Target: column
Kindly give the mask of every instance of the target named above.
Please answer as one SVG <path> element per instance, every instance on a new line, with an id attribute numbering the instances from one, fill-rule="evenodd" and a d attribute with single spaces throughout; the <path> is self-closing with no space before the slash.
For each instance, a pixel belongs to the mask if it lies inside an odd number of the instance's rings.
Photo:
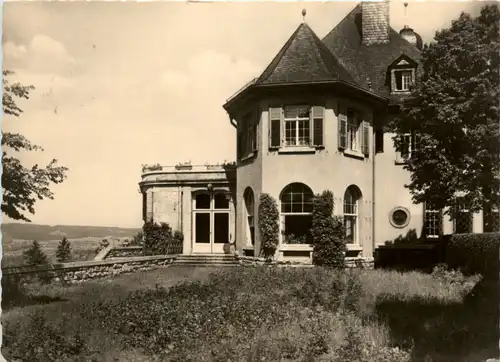
<path id="1" fill-rule="evenodd" d="M 187 186 L 181 188 L 181 198 L 182 202 L 181 207 L 182 208 L 181 215 L 181 219 L 182 229 L 184 237 L 183 246 L 183 254 L 192 254 L 192 211 L 191 213 L 192 205 L 192 192 L 191 187 Z"/>

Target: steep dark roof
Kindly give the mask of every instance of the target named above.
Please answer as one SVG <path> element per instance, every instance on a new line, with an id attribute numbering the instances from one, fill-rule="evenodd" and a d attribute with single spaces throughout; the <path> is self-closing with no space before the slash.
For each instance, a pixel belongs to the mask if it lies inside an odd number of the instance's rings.
<path id="1" fill-rule="evenodd" d="M 255 84 L 280 84 L 302 82 L 313 82 L 337 80 L 346 82 L 354 85 L 358 85 L 352 76 L 306 23 L 302 23 L 296 30 L 257 80 Z"/>
<path id="2" fill-rule="evenodd" d="M 373 91 L 381 96 L 391 99 L 387 73 L 388 66 L 401 55 L 405 54 L 417 62 L 420 60 L 420 51 L 413 45 L 399 35 L 400 34 L 390 27 L 389 42 L 384 44 L 363 45 L 361 39 L 361 5 L 358 4 L 331 32 L 324 37 L 323 42 L 333 54 L 335 54 L 340 62 L 350 73 L 361 87 L 368 89 L 370 81 Z"/>

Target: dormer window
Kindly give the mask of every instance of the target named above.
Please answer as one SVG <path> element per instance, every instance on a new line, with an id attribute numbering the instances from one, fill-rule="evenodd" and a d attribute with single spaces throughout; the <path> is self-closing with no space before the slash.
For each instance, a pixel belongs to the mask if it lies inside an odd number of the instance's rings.
<path id="1" fill-rule="evenodd" d="M 397 91 L 408 92 L 410 89 L 410 85 L 412 82 L 413 75 L 412 74 L 412 70 L 396 70 L 394 73 L 396 87 L 395 90 Z"/>
<path id="2" fill-rule="evenodd" d="M 415 82 L 415 78 L 416 68 L 417 64 L 407 56 L 403 55 L 390 65 L 389 70 L 391 93 L 406 93 L 410 92 L 410 86 Z"/>

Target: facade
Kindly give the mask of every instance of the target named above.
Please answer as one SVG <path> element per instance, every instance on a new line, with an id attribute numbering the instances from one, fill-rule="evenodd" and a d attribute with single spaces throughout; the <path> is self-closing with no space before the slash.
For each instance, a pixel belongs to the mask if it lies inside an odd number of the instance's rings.
<path id="1" fill-rule="evenodd" d="M 277 255 L 279 259 L 309 259 L 313 250 L 309 244 L 313 195 L 329 189 L 335 195 L 335 214 L 343 216 L 349 252 L 353 256 L 371 256 L 376 246 L 415 229 L 417 234 L 432 238 L 444 233 L 463 232 L 481 232 L 498 227 L 498 210 L 493 210 L 484 218 L 482 212 L 474 214 L 462 209 L 454 222 L 444 217 L 441 210 L 434 210 L 431 205 L 413 205 L 410 193 L 404 186 L 410 179 L 403 166 L 416 145 L 415 135 L 404 136 L 406 149 L 396 152 L 392 135 L 384 130 L 387 122 L 397 115 L 418 73 L 422 40 L 408 25 L 398 33 L 389 26 L 389 2 L 361 2 L 328 34 L 321 40 L 306 23 L 301 23 L 259 78 L 253 80 L 227 101 L 224 107 L 237 134 L 236 168 L 179 166 L 169 169 L 145 170 L 140 184 L 144 197 L 144 219 L 167 222 L 185 232 L 184 253 L 222 253 L 225 245 L 232 242 L 241 255 L 258 255 L 260 251 L 260 237 L 258 227 L 259 196 L 264 192 L 276 199 L 280 212 L 280 242 Z"/>

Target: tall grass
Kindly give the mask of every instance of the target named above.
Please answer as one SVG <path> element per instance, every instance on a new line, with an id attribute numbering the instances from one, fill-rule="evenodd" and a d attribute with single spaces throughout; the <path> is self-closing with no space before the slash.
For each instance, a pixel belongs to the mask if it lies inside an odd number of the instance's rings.
<path id="1" fill-rule="evenodd" d="M 12 311 L 3 324 L 8 339 L 3 353 L 7 358 L 22 356 L 29 361 L 56 360 L 54 359 L 96 361 L 137 359 L 148 361 L 274 361 L 405 362 L 416 356 L 420 341 L 414 336 L 409 342 L 394 333 L 397 329 L 381 310 L 385 303 L 397 301 L 403 305 L 416 299 L 446 307 L 461 303 L 465 294 L 472 288 L 477 280 L 437 272 L 433 275 L 361 270 L 338 272 L 320 268 L 296 269 L 259 267 L 224 270 L 212 275 L 203 270 L 190 281 L 189 272 L 171 280 L 159 280 L 160 273 L 143 273 L 117 278 L 115 283 L 84 285 L 66 291 L 65 297 L 70 300 L 53 308 L 48 306 Z M 405 328 L 414 328 L 424 322 L 415 314 L 398 315 L 403 319 Z M 46 336 L 50 341 L 40 339 L 40 335 Z M 399 308 L 398 313 L 404 313 L 405 308 Z M 167 290 L 158 284 L 170 286 Z M 127 289 L 132 283 L 137 287 Z M 52 350 L 58 345 L 57 353 Z"/>

